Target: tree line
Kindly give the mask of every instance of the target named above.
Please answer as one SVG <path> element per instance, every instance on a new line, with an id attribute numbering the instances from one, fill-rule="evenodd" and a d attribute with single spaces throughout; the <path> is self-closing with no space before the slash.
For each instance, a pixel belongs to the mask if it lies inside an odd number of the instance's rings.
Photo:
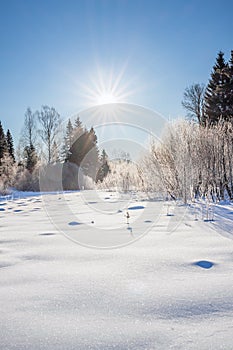
<path id="1" fill-rule="evenodd" d="M 19 190 L 28 190 L 39 191 L 39 170 L 47 165 L 63 164 L 64 168 L 64 185 L 65 189 L 79 189 L 78 176 L 75 176 L 76 182 L 72 181 L 69 182 L 69 172 L 78 172 L 81 168 L 84 176 L 89 179 L 87 183 L 102 181 L 110 170 L 108 163 L 108 157 L 104 149 L 100 152 L 98 146 L 96 133 L 92 126 L 89 131 L 82 123 L 79 117 L 76 117 L 73 124 L 69 118 L 64 133 L 62 120 L 58 112 L 52 107 L 46 106 L 42 106 L 40 111 L 33 112 L 30 108 L 26 110 L 18 147 L 15 151 L 12 135 L 8 129 L 5 135 L 1 122 L 0 123 L 0 189 L 1 193 L 6 192 L 9 187 L 13 187 Z M 76 164 L 75 168 L 71 166 Z"/>
<path id="2" fill-rule="evenodd" d="M 62 121 L 60 116 L 55 109 L 47 106 L 42 106 L 41 111 L 32 112 L 30 108 L 27 109 L 19 145 L 15 152 L 11 134 L 9 130 L 5 133 L 0 123 L 0 182 L 2 191 L 10 186 L 25 190 L 39 190 L 39 169 L 46 164 L 63 164 L 63 189 L 75 189 L 79 188 L 77 172 L 81 169 L 88 186 L 92 183 L 98 183 L 99 188 L 116 189 L 124 191 L 139 190 L 149 195 L 155 193 L 164 195 L 174 199 L 181 199 L 186 203 L 190 200 L 209 197 L 214 201 L 233 199 L 233 50 L 231 56 L 227 63 L 223 53 L 219 51 L 207 86 L 197 83 L 185 89 L 182 105 L 187 111 L 187 119 L 174 121 L 169 124 L 160 142 L 152 142 L 146 155 L 136 165 L 129 160 L 119 159 L 114 162 L 110 162 L 105 151 L 100 152 L 94 127 L 87 129 L 82 123 L 78 115 L 73 121 L 69 119 L 64 131 L 61 127 Z"/>

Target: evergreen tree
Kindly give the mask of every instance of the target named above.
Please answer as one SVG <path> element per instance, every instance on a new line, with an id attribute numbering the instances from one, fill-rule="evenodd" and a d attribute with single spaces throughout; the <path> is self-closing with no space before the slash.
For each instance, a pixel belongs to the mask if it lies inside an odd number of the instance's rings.
<path id="1" fill-rule="evenodd" d="M 71 120 L 69 119 L 66 127 L 66 131 L 64 139 L 64 142 L 62 147 L 61 156 L 63 161 L 67 161 L 69 155 L 70 149 L 72 145 L 73 139 L 73 126 Z"/>
<path id="2" fill-rule="evenodd" d="M 84 162 L 82 167 L 85 174 L 91 177 L 92 179 L 96 180 L 97 173 L 100 165 L 99 160 L 99 151 L 97 145 L 97 137 L 95 131 L 93 127 L 92 126 L 90 130 L 88 133 L 88 146 L 89 144 L 88 150 L 85 156 L 85 162 Z"/>
<path id="3" fill-rule="evenodd" d="M 9 154 L 10 153 L 6 152 L 1 160 L 0 165 L 0 183 L 1 183 L 0 187 L 6 189 L 14 183 L 15 177 L 15 173 L 16 167 L 14 166 L 14 162 L 12 158 Z"/>
<path id="4" fill-rule="evenodd" d="M 229 61 L 228 70 L 228 74 L 229 82 L 227 88 L 227 97 L 228 109 L 229 117 L 232 121 L 233 117 L 233 49 L 231 52 L 231 57 Z"/>
<path id="5" fill-rule="evenodd" d="M 96 182 L 100 181 L 101 183 L 103 180 L 107 175 L 110 171 L 110 167 L 108 163 L 108 157 L 106 151 L 103 149 L 100 159 L 100 165 L 96 178 Z"/>
<path id="6" fill-rule="evenodd" d="M 206 90 L 204 101 L 204 120 L 212 124 L 216 124 L 221 118 L 225 120 L 229 120 L 229 112 L 228 108 L 229 104 L 229 97 L 227 93 L 227 89 L 229 85 L 230 80 L 228 72 L 229 72 L 229 67 L 224 58 L 224 53 L 220 51 L 218 54 L 215 65 L 214 65 L 210 80 Z"/>
<path id="7" fill-rule="evenodd" d="M 1 161 L 1 160 L 8 151 L 6 138 L 4 132 L 1 121 L 0 122 L 0 163 Z"/>
<path id="8" fill-rule="evenodd" d="M 8 152 L 10 157 L 12 158 L 13 162 L 15 162 L 14 150 L 13 139 L 9 129 L 7 130 L 6 139 Z"/>
<path id="9" fill-rule="evenodd" d="M 31 174 L 35 168 L 35 167 L 37 163 L 38 159 L 35 148 L 32 144 L 30 145 L 25 147 L 24 152 L 25 163 L 25 167 Z"/>
<path id="10" fill-rule="evenodd" d="M 74 122 L 74 128 L 83 128 L 82 123 L 79 116 L 77 116 Z"/>
<path id="11" fill-rule="evenodd" d="M 53 143 L 51 152 L 52 154 L 51 158 L 51 162 L 55 164 L 58 163 L 60 163 L 59 150 L 59 148 L 55 140 L 54 143 Z"/>
<path id="12" fill-rule="evenodd" d="M 72 142 L 74 142 L 85 133 L 87 132 L 86 128 L 84 127 L 83 126 L 81 121 L 79 117 L 79 116 L 74 120 L 73 129 L 73 135 Z"/>
<path id="13" fill-rule="evenodd" d="M 67 161 L 74 163 L 80 167 L 81 167 L 85 175 L 95 178 L 99 162 L 99 157 L 97 145 L 97 138 L 94 130 L 92 127 L 89 132 L 85 129 L 75 128 L 75 139 L 71 147 L 69 155 Z"/>
<path id="14" fill-rule="evenodd" d="M 6 136 L 5 136 L 3 128 L 1 122 L 0 123 L 0 186 L 2 190 L 7 189 L 9 185 L 12 185 L 14 176 L 14 162 L 12 157 L 9 152 L 8 141 Z M 13 140 L 12 142 L 12 153 L 13 151 Z M 7 131 L 7 135 L 9 136 L 9 134 Z M 9 139 L 10 141 L 10 136 Z M 11 139 L 12 141 L 12 136 Z"/>

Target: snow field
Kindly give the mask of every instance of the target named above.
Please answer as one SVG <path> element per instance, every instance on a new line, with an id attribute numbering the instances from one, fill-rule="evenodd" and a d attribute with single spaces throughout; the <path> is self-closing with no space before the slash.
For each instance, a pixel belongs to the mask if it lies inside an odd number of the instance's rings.
<path id="1" fill-rule="evenodd" d="M 28 349 L 32 350 L 45 349 L 154 349 L 233 349 L 232 341 L 233 325 L 233 250 L 232 240 L 219 233 L 220 219 L 218 215 L 214 223 L 195 220 L 193 214 L 183 206 L 171 207 L 168 216 L 166 204 L 159 202 L 131 201 L 113 194 L 103 192 L 95 194 L 88 192 L 80 202 L 81 193 L 60 194 L 0 201 L 0 224 L 0 272 L 1 276 L 0 295 L 1 312 L 0 317 L 1 328 L 0 337 L 2 349 Z M 132 231 L 128 230 L 124 215 L 125 209 L 130 207 L 130 224 Z M 222 218 L 224 228 L 224 218 L 231 220 L 231 206 L 225 206 L 222 212 L 227 211 Z M 100 248 L 109 248 L 111 244 L 116 246 L 120 244 L 125 245 L 117 249 L 91 249 L 84 246 L 88 244 Z M 197 265 L 201 261 L 212 262 L 212 266 L 206 269 L 204 264 Z M 220 216 L 221 207 L 216 208 Z M 108 234 L 112 237 L 108 241 Z"/>

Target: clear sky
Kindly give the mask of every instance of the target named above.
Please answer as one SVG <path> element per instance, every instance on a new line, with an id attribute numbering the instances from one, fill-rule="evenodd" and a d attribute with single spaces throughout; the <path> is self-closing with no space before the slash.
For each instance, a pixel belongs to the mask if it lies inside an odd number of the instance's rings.
<path id="1" fill-rule="evenodd" d="M 97 102 L 102 90 L 107 94 L 111 88 L 121 101 L 138 104 L 156 110 L 167 118 L 185 115 L 180 103 L 185 87 L 195 82 L 207 82 L 218 51 L 223 50 L 228 60 L 233 45 L 233 28 L 232 23 L 233 1 L 196 0 L 191 1 L 182 0 L 91 0 L 0 0 L 0 118 L 5 129 L 9 128 L 16 139 L 23 122 L 25 110 L 29 106 L 34 110 L 39 109 L 44 104 L 55 107 L 62 117 L 66 118 Z"/>

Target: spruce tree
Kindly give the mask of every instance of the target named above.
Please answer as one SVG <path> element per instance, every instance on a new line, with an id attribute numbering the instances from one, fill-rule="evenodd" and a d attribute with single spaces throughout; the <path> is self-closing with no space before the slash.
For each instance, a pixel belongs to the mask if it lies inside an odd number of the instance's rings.
<path id="1" fill-rule="evenodd" d="M 9 129 L 7 130 L 6 139 L 8 152 L 10 157 L 12 158 L 13 162 L 15 162 L 14 149 L 13 139 Z"/>
<path id="2" fill-rule="evenodd" d="M 93 127 L 92 126 L 90 130 L 88 133 L 88 149 L 85 157 L 85 161 L 83 165 L 84 173 L 89 176 L 93 179 L 96 180 L 97 173 L 100 165 L 99 160 L 99 150 L 97 146 L 97 137 L 95 131 Z"/>
<path id="3" fill-rule="evenodd" d="M 72 141 L 74 142 L 80 137 L 87 132 L 86 128 L 83 125 L 79 117 L 79 116 L 74 120 L 73 129 L 73 137 Z"/>
<path id="4" fill-rule="evenodd" d="M 67 161 L 69 155 L 70 149 L 72 145 L 73 139 L 73 126 L 71 120 L 69 119 L 66 127 L 66 131 L 62 148 L 61 155 L 63 161 Z"/>
<path id="5" fill-rule="evenodd" d="M 1 160 L 7 152 L 8 151 L 6 138 L 4 132 L 1 121 L 0 122 L 0 162 Z"/>
<path id="6" fill-rule="evenodd" d="M 228 69 L 228 73 L 229 81 L 227 88 L 227 99 L 228 107 L 229 119 L 232 120 L 233 120 L 233 49 L 231 52 L 231 57 L 229 61 Z"/>
<path id="7" fill-rule="evenodd" d="M 205 121 L 211 124 L 215 124 L 221 119 L 228 120 L 229 118 L 228 102 L 227 91 L 230 79 L 228 73 L 229 66 L 225 61 L 224 57 L 224 53 L 220 51 L 218 54 L 215 65 L 214 65 L 210 80 L 206 90 L 204 101 L 204 117 Z"/>
<path id="8" fill-rule="evenodd" d="M 25 147 L 24 152 L 25 163 L 25 167 L 31 174 L 35 168 L 35 167 L 37 163 L 38 159 L 35 148 L 32 144 L 30 145 Z"/>
<path id="9" fill-rule="evenodd" d="M 55 140 L 54 143 L 53 142 L 51 153 L 52 153 L 51 160 L 53 164 L 55 164 L 60 163 L 60 159 L 59 148 Z"/>
<path id="10" fill-rule="evenodd" d="M 103 148 L 103 150 L 101 154 L 100 161 L 100 165 L 96 178 L 96 182 L 100 181 L 101 183 L 110 171 L 110 167 L 108 163 L 108 157 L 106 152 Z"/>
<path id="11" fill-rule="evenodd" d="M 82 128 L 82 126 L 83 128 L 82 123 L 79 116 L 77 116 L 74 122 L 74 128 Z"/>
<path id="12" fill-rule="evenodd" d="M 68 161 L 74 163 L 80 167 L 81 167 L 85 175 L 92 177 L 94 179 L 96 176 L 97 169 L 99 164 L 99 155 L 97 145 L 97 137 L 93 128 L 90 129 L 90 131 L 83 129 L 81 130 L 77 128 L 75 131 L 75 139 L 71 147 L 70 152 L 68 156 Z"/>

